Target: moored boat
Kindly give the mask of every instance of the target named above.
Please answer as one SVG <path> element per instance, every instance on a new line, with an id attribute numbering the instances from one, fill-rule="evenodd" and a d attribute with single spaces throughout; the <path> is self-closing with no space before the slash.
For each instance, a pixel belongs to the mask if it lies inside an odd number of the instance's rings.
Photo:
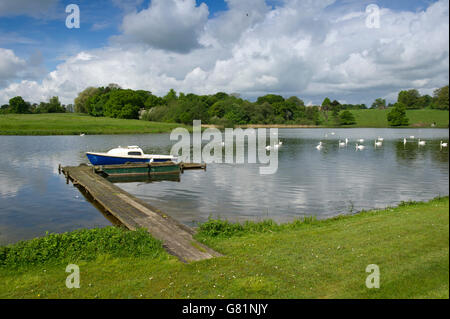
<path id="1" fill-rule="evenodd" d="M 86 152 L 86 155 L 91 163 L 91 164 L 96 165 L 115 165 L 129 163 L 140 163 L 161 162 L 176 161 L 177 159 L 175 156 L 167 155 L 145 154 L 141 148 L 137 146 L 120 147 L 112 149 L 105 153 L 90 152 Z"/>

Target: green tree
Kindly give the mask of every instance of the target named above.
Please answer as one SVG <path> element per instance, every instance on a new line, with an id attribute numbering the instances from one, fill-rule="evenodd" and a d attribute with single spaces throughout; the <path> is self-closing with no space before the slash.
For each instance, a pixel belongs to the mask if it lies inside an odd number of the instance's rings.
<path id="1" fill-rule="evenodd" d="M 317 106 L 309 106 L 311 107 L 306 107 L 305 112 L 306 119 L 312 122 L 314 123 L 312 124 L 318 125 L 320 124 L 319 107 Z"/>
<path id="2" fill-rule="evenodd" d="M 94 87 L 88 87 L 79 93 L 77 97 L 76 97 L 74 101 L 75 107 L 75 112 L 80 113 L 89 113 L 89 111 L 87 105 L 86 105 L 89 98 L 95 95 L 99 92 L 99 89 Z"/>
<path id="3" fill-rule="evenodd" d="M 405 126 L 409 124 L 409 120 L 406 116 L 406 106 L 401 103 L 396 103 L 390 112 L 387 114 L 387 118 L 389 125 L 394 126 Z"/>
<path id="4" fill-rule="evenodd" d="M 57 96 L 53 96 L 55 97 L 50 98 L 48 103 L 47 106 L 47 113 L 64 113 L 65 111 L 65 109 L 60 102 L 58 97 Z"/>
<path id="5" fill-rule="evenodd" d="M 257 98 L 257 104 L 262 104 L 265 102 L 272 104 L 279 102 L 284 102 L 284 98 L 282 96 L 273 94 L 268 94 Z"/>
<path id="6" fill-rule="evenodd" d="M 325 121 L 328 122 L 328 112 L 331 108 L 331 101 L 327 96 L 322 103 L 321 109 L 325 118 Z"/>
<path id="7" fill-rule="evenodd" d="M 349 125 L 356 124 L 356 120 L 354 116 L 350 111 L 346 110 L 342 112 L 339 117 L 339 121 L 341 125 Z"/>
<path id="8" fill-rule="evenodd" d="M 433 96 L 432 107 L 438 109 L 449 110 L 449 85 L 447 85 L 438 89 L 437 89 L 433 92 Z"/>
<path id="9" fill-rule="evenodd" d="M 420 97 L 417 103 L 420 107 L 421 108 L 427 108 L 431 107 L 433 100 L 433 98 L 429 95 L 424 95 Z"/>
<path id="10" fill-rule="evenodd" d="M 413 89 L 409 90 L 399 91 L 397 102 L 402 104 L 408 109 L 417 109 L 421 107 L 420 102 L 419 104 L 420 95 L 417 89 Z"/>
<path id="11" fill-rule="evenodd" d="M 139 116 L 139 110 L 144 107 L 144 103 L 143 96 L 137 92 L 129 89 L 125 90 L 123 89 L 116 89 L 110 91 L 103 96 L 110 96 L 105 103 L 102 102 L 102 96 L 94 105 L 94 107 L 101 106 L 97 104 L 99 103 L 103 104 L 103 115 L 108 117 L 119 118 L 133 118 L 137 119 Z"/>
<path id="12" fill-rule="evenodd" d="M 174 101 L 178 99 L 176 91 L 174 89 L 170 89 L 169 91 L 163 99 L 168 103 L 172 101 Z"/>
<path id="13" fill-rule="evenodd" d="M 27 113 L 29 113 L 29 107 L 30 105 L 25 102 L 21 96 L 17 96 L 15 97 L 10 99 L 9 102 L 10 109 L 12 113 L 22 114 Z"/>
<path id="14" fill-rule="evenodd" d="M 372 104 L 371 108 L 376 109 L 385 109 L 386 107 L 386 100 L 381 98 L 377 98 Z"/>

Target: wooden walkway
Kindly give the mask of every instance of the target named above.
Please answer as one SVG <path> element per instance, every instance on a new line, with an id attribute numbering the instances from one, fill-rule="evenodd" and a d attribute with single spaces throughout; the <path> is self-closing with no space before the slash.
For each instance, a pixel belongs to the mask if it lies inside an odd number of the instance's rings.
<path id="1" fill-rule="evenodd" d="M 134 230 L 138 228 L 145 228 L 153 237 L 162 241 L 165 248 L 169 253 L 178 257 L 181 261 L 186 262 L 196 261 L 221 256 L 221 255 L 210 248 L 198 242 L 193 238 L 194 230 L 180 223 L 166 214 L 135 197 L 116 186 L 104 178 L 95 173 L 92 167 L 84 165 L 73 167 L 62 167 L 61 170 L 65 175 L 67 179 L 72 181 L 75 186 L 81 187 L 103 208 L 117 219 L 130 230 Z"/>

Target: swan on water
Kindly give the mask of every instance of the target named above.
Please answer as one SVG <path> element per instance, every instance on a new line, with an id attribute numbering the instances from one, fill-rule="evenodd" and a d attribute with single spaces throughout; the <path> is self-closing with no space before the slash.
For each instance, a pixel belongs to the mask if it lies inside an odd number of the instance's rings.
<path id="1" fill-rule="evenodd" d="M 322 142 L 320 141 L 318 145 L 317 144 L 316 149 L 321 150 L 323 146 L 322 147 Z"/>

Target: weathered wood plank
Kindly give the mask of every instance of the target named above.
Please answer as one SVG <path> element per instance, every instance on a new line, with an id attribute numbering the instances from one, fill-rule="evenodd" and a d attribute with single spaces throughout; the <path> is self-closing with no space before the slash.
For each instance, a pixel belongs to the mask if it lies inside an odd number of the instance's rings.
<path id="1" fill-rule="evenodd" d="M 220 256 L 222 255 L 208 247 L 196 241 L 193 237 L 194 231 L 189 227 L 180 223 L 174 219 L 148 204 L 126 192 L 94 172 L 93 168 L 85 165 L 81 165 L 76 167 L 61 167 L 62 172 L 76 185 L 83 188 L 86 192 L 108 212 L 129 229 L 133 230 L 139 228 L 144 228 L 157 239 L 161 240 L 167 251 L 185 262 L 196 261 Z"/>

